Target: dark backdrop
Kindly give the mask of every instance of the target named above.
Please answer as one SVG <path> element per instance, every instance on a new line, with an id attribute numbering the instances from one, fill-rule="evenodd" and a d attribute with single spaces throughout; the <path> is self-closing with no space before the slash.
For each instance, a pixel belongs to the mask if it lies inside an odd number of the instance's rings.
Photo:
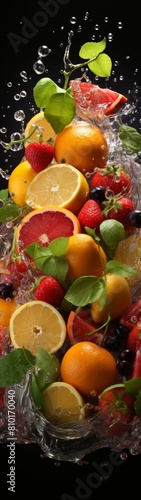
<path id="1" fill-rule="evenodd" d="M 70 30 L 74 31 L 72 42 L 71 57 L 74 62 L 78 63 L 78 52 L 81 44 L 91 40 L 92 35 L 96 35 L 96 42 L 100 33 L 102 39 L 105 35 L 107 39 L 106 52 L 111 56 L 113 63 L 113 72 L 107 84 L 115 90 L 124 94 L 134 103 L 138 104 L 135 113 L 127 118 L 132 126 L 136 126 L 141 132 L 141 79 L 139 37 L 140 32 L 139 21 L 139 14 L 133 5 L 134 10 L 123 15 L 121 8 L 102 7 L 101 2 L 96 8 L 96 2 L 87 0 L 83 6 L 75 0 L 29 1 L 17 5 L 14 1 L 3 6 L 4 10 L 1 19 L 1 30 L 0 34 L 1 42 L 1 82 L 0 105 L 0 141 L 9 142 L 10 133 L 20 130 L 20 123 L 15 121 L 14 116 L 15 111 L 22 109 L 26 114 L 25 122 L 31 117 L 33 112 L 33 100 L 32 89 L 37 80 L 43 76 L 47 75 L 58 82 L 62 77 L 61 73 L 64 50 L 67 43 L 67 35 Z M 37 445 L 16 445 L 16 494 L 37 494 L 52 499 L 60 500 L 99 499 L 103 493 L 113 500 L 114 494 L 123 498 L 123 484 L 127 498 L 131 498 L 138 493 L 140 486 L 140 476 L 137 470 L 141 465 L 141 455 L 133 456 L 127 451 L 126 457 L 123 461 L 118 455 L 117 464 L 110 467 L 110 476 L 107 480 L 99 479 L 98 487 L 89 488 L 89 474 L 95 471 L 91 462 L 95 461 L 99 466 L 104 460 L 108 467 L 110 460 L 110 449 L 100 450 L 86 457 L 82 466 L 65 462 L 59 463 L 51 459 L 42 457 L 42 452 Z M 47 45 L 51 51 L 48 57 L 44 61 L 47 72 L 42 75 L 35 73 L 32 66 L 37 60 L 38 48 L 43 45 Z M 8 453 L 6 444 L 1 444 L 1 492 L 7 494 Z M 0 154 L 1 161 L 0 168 L 9 171 L 17 165 L 21 158 L 21 153 L 6 154 L 1 145 Z M 26 97 L 18 100 L 16 96 L 22 91 L 26 92 Z M 0 188 L 6 187 L 6 181 L 0 176 Z M 46 9 L 49 3 L 53 13 L 48 14 Z M 25 70 L 27 79 L 25 82 L 21 74 Z M 95 83 L 103 85 L 101 80 Z M 81 489 L 77 486 L 81 484 Z M 5 133 L 4 128 L 8 129 Z"/>

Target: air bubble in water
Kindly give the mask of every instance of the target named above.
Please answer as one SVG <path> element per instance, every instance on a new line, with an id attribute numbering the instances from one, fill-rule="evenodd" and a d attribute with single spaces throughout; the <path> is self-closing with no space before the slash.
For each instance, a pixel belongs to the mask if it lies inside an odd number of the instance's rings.
<path id="1" fill-rule="evenodd" d="M 33 66 L 33 71 L 34 69 L 35 73 L 40 74 L 44 73 L 45 69 L 45 65 L 43 64 L 42 60 L 39 60 L 35 62 Z"/>
<path id="2" fill-rule="evenodd" d="M 76 24 L 77 20 L 76 17 L 71 17 L 70 22 L 72 24 Z"/>
<path id="3" fill-rule="evenodd" d="M 51 52 L 51 48 L 50 50 L 46 45 L 43 45 L 39 47 L 38 50 L 38 55 L 41 57 L 45 57 Z"/>
<path id="4" fill-rule="evenodd" d="M 23 121 L 25 118 L 25 114 L 23 110 L 19 110 L 15 112 L 14 115 L 15 120 L 19 121 Z"/>
<path id="5" fill-rule="evenodd" d="M 12 87 L 12 82 L 8 82 L 7 85 L 7 87 Z"/>

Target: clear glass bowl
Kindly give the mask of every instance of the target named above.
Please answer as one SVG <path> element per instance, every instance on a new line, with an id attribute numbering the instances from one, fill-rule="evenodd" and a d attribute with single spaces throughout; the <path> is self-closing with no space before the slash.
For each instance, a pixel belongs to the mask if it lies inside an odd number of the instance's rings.
<path id="1" fill-rule="evenodd" d="M 108 447 L 119 452 L 128 449 L 132 455 L 137 455 L 141 453 L 141 419 L 134 417 L 132 424 L 128 424 L 129 428 L 124 432 L 122 427 L 122 434 L 118 435 L 113 431 L 114 425 L 117 421 L 116 419 L 111 426 L 106 426 L 104 417 L 98 409 L 94 415 L 81 423 L 74 423 L 70 426 L 66 425 L 55 426 L 48 422 L 35 406 L 29 395 L 28 384 L 28 379 L 24 384 L 12 386 L 6 390 L 5 397 L 5 405 L 0 420 L 1 433 L 0 440 L 1 443 L 8 442 L 13 442 L 21 444 L 38 444 L 42 451 L 44 456 L 61 461 L 80 462 L 86 455 L 99 449 Z M 15 414 L 12 420 L 8 418 L 7 403 L 8 393 L 9 389 L 14 394 L 15 406 Z"/>

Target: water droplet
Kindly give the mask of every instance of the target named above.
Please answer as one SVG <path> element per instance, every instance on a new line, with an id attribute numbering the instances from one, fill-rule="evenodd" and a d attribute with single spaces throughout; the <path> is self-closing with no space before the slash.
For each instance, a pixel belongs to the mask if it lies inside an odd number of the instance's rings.
<path id="1" fill-rule="evenodd" d="M 43 45 L 39 47 L 38 50 L 38 55 L 41 57 L 46 57 L 51 51 L 52 50 L 47 47 L 49 46 Z"/>
<path id="2" fill-rule="evenodd" d="M 22 140 L 24 137 L 24 135 L 19 133 L 20 132 L 15 132 L 11 134 L 10 139 L 12 141 Z M 21 143 L 17 143 L 19 144 L 13 144 L 10 149 L 13 151 L 18 151 L 23 148 L 23 144 Z"/>
<path id="3" fill-rule="evenodd" d="M 20 92 L 20 96 L 21 98 L 25 98 L 27 96 L 27 92 L 23 90 L 23 91 Z"/>
<path id="4" fill-rule="evenodd" d="M 12 87 L 12 82 L 8 82 L 7 85 L 7 87 Z"/>
<path id="5" fill-rule="evenodd" d="M 17 121 L 21 121 L 25 119 L 25 114 L 23 110 L 18 110 L 14 113 L 14 117 Z"/>
<path id="6" fill-rule="evenodd" d="M 71 17 L 70 22 L 72 24 L 76 24 L 77 20 L 76 17 Z"/>
<path id="7" fill-rule="evenodd" d="M 84 16 L 84 20 L 87 21 L 89 16 L 89 12 L 86 12 Z"/>
<path id="8" fill-rule="evenodd" d="M 109 21 L 108 17 L 105 17 L 104 20 L 106 23 Z"/>
<path id="9" fill-rule="evenodd" d="M 120 81 L 123 81 L 124 78 L 122 74 L 119 78 Z"/>
<path id="10" fill-rule="evenodd" d="M 99 25 L 97 23 L 94 28 L 96 32 L 97 31 L 99 30 Z"/>
<path id="11" fill-rule="evenodd" d="M 21 71 L 20 74 L 21 77 L 23 78 L 27 78 L 27 72 L 25 71 Z"/>
<path id="12" fill-rule="evenodd" d="M 3 126 L 0 130 L 1 133 L 5 134 L 7 131 L 8 130 L 4 127 Z"/>
<path id="13" fill-rule="evenodd" d="M 113 34 L 112 33 L 108 33 L 108 36 L 107 37 L 109 42 L 112 42 L 113 38 Z"/>
<path id="14" fill-rule="evenodd" d="M 114 66 L 118 66 L 119 64 L 120 63 L 116 60 L 114 63 Z"/>
<path id="15" fill-rule="evenodd" d="M 91 40 L 94 41 L 96 37 L 94 36 L 96 35 L 92 35 Z"/>
<path id="16" fill-rule="evenodd" d="M 77 31 L 78 33 L 82 31 L 82 27 L 83 26 L 79 25 Z"/>
<path id="17" fill-rule="evenodd" d="M 121 454 L 120 452 L 120 457 L 122 460 L 126 460 L 128 458 L 128 454 L 126 452 L 122 452 Z"/>
<path id="18" fill-rule="evenodd" d="M 118 29 L 122 29 L 123 27 L 123 23 L 122 22 L 118 22 L 118 26 L 117 24 L 118 28 Z"/>
<path id="19" fill-rule="evenodd" d="M 20 100 L 20 94 L 16 94 L 14 97 L 14 100 Z"/>
<path id="20" fill-rule="evenodd" d="M 39 60 L 35 62 L 33 66 L 33 70 L 36 72 L 34 73 L 41 74 L 45 71 L 45 66 L 42 61 L 43 60 Z"/>

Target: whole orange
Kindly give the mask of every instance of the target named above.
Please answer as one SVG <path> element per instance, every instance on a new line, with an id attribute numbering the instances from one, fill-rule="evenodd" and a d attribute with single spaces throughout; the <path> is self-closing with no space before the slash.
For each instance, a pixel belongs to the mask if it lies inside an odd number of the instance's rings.
<path id="1" fill-rule="evenodd" d="M 130 305 L 131 297 L 131 291 L 128 283 L 126 279 L 122 276 L 110 273 L 107 273 L 105 280 L 106 282 L 106 292 L 107 294 L 106 301 L 102 309 L 100 308 L 99 301 L 96 301 L 91 304 L 91 315 L 94 322 L 101 323 L 105 323 L 108 318 L 108 312 L 110 315 L 111 321 L 119 317 L 124 314 Z"/>
<path id="2" fill-rule="evenodd" d="M 55 158 L 58 163 L 69 163 L 75 167 L 83 173 L 92 173 L 95 168 L 100 168 L 104 167 L 108 158 L 108 147 L 107 142 L 103 133 L 101 129 L 95 125 L 79 121 L 81 122 L 75 122 L 71 124 L 62 130 L 56 137 L 54 145 L 54 154 Z"/>
<path id="3" fill-rule="evenodd" d="M 60 368 L 61 377 L 63 381 L 68 383 L 72 385 L 84 396 L 90 395 L 91 391 L 95 391 L 98 396 L 106 387 L 116 383 L 117 373 L 117 368 L 116 361 L 114 357 L 110 352 L 103 348 L 91 342 L 87 341 L 83 341 L 75 344 L 70 347 L 63 356 Z"/>
<path id="4" fill-rule="evenodd" d="M 82 276 L 89 275 L 102 276 L 104 267 L 107 261 L 106 255 L 104 251 L 101 246 L 97 244 L 90 235 L 79 233 L 80 234 L 73 235 L 69 238 L 69 242 L 66 251 L 66 259 L 69 267 L 68 271 L 68 275 L 75 279 L 76 279 Z"/>

